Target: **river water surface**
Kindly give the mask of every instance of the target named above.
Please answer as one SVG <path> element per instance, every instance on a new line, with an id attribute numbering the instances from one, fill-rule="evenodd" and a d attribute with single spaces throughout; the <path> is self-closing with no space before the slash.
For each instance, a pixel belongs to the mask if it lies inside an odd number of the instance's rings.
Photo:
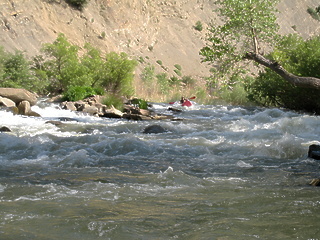
<path id="1" fill-rule="evenodd" d="M 0 133 L 0 239 L 79 240 L 104 239 L 193 239 L 197 240 L 262 239 L 320 239 L 320 188 L 309 186 L 311 179 L 319 177 L 319 162 L 307 158 L 308 145 L 318 143 L 320 132 L 319 117 L 277 109 L 251 108 L 227 106 L 197 105 L 174 115 L 183 121 L 131 121 L 90 117 L 59 109 L 54 105 L 39 104 L 32 109 L 41 114 L 42 118 L 22 117 L 0 110 L 0 126 L 8 126 L 12 133 Z M 158 124 L 167 129 L 167 133 L 155 134 L 142 134 L 144 128 L 152 124 Z M 60 126 L 44 123 L 49 120 L 58 120 L 59 116 L 72 119 Z M 153 104 L 157 112 L 171 114 L 165 104 Z"/>

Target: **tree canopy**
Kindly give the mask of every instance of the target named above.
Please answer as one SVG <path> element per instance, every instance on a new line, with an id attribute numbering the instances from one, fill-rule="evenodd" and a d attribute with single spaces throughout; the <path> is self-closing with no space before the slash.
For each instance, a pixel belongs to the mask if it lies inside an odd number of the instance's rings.
<path id="1" fill-rule="evenodd" d="M 287 81 L 294 85 L 301 86 L 307 88 L 313 88 L 320 89 L 320 79 L 310 76 L 305 77 L 292 74 L 282 67 L 280 62 L 277 62 L 264 57 L 265 49 L 272 49 L 279 40 L 279 36 L 278 31 L 279 27 L 276 21 L 277 6 L 278 0 L 267 0 L 263 1 L 255 0 L 219 0 L 215 2 L 219 5 L 217 11 L 224 24 L 220 25 L 210 24 L 207 45 L 200 50 L 204 62 L 209 62 L 213 63 L 215 67 L 213 71 L 216 78 L 227 78 L 232 79 L 232 76 L 241 74 L 248 64 L 238 65 L 241 60 L 251 60 L 270 69 L 278 74 Z"/>
<path id="2" fill-rule="evenodd" d="M 199 54 L 203 56 L 203 62 L 213 62 L 215 67 L 214 73 L 221 78 L 231 76 L 238 73 L 243 72 L 243 66 L 239 67 L 238 63 L 243 60 L 244 56 L 248 52 L 260 53 L 264 51 L 262 45 L 265 47 L 272 45 L 276 40 L 279 27 L 276 21 L 276 5 L 280 0 L 267 0 L 263 1 L 257 0 L 219 0 L 215 2 L 219 5 L 218 6 L 216 11 L 223 22 L 223 25 L 216 25 L 213 21 L 209 26 L 209 33 L 207 39 L 207 46 L 201 49 Z"/>
<path id="3" fill-rule="evenodd" d="M 300 110 L 320 114 L 320 102 L 319 98 L 320 90 L 316 88 L 312 89 L 309 88 L 299 87 L 289 83 L 272 69 L 268 68 L 264 71 L 261 71 L 257 77 L 246 82 L 246 87 L 248 94 L 250 100 L 265 106 L 271 106 L 284 107 L 295 110 Z M 320 78 L 320 36 L 315 36 L 306 40 L 295 34 L 282 37 L 275 48 L 267 57 L 268 58 L 282 63 L 283 67 L 285 68 L 293 74 L 299 76 L 313 76 L 316 78 Z"/>
<path id="4" fill-rule="evenodd" d="M 130 60 L 128 54 L 111 52 L 103 56 L 100 51 L 89 44 L 85 44 L 84 49 L 84 54 L 79 56 L 80 47 L 72 44 L 68 41 L 64 34 L 59 34 L 58 38 L 53 43 L 44 45 L 42 50 L 46 57 L 42 57 L 43 61 L 42 65 L 45 72 L 49 79 L 51 88 L 51 92 L 64 92 L 72 88 L 72 92 L 80 86 L 86 88 L 85 92 L 89 91 L 87 87 L 96 88 L 102 88 L 112 94 L 129 96 L 134 93 L 133 86 L 134 71 L 137 64 L 136 60 Z"/>

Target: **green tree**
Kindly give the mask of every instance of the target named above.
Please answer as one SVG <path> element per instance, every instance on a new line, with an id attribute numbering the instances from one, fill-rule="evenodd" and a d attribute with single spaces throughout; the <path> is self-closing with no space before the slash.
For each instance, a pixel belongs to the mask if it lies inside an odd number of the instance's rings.
<path id="1" fill-rule="evenodd" d="M 93 87 L 98 87 L 102 84 L 103 80 L 103 78 L 106 74 L 106 70 L 105 65 L 104 67 L 105 62 L 101 56 L 101 51 L 98 49 L 87 43 L 88 44 L 85 44 L 84 48 L 86 52 L 81 59 L 81 63 L 87 76 L 88 81 L 87 81 L 90 86 Z"/>
<path id="2" fill-rule="evenodd" d="M 0 86 L 2 87 L 25 88 L 25 89 L 39 93 L 43 93 L 47 83 L 37 76 L 32 67 L 32 61 L 30 61 L 25 57 L 23 52 L 19 51 L 12 53 L 6 52 L 2 46 L 0 46 Z"/>
<path id="3" fill-rule="evenodd" d="M 259 54 L 262 50 L 261 45 L 267 46 L 275 42 L 277 36 L 278 26 L 276 22 L 276 5 L 280 0 L 267 0 L 263 1 L 257 0 L 219 0 L 215 2 L 219 5 L 216 11 L 224 22 L 224 25 L 215 25 L 212 22 L 209 26 L 209 34 L 207 40 L 207 46 L 201 49 L 199 54 L 203 56 L 203 62 L 211 62 L 216 66 L 212 71 L 215 76 L 213 79 L 217 78 L 223 81 L 233 75 L 237 75 L 243 73 L 244 66 L 238 63 L 243 60 L 247 52 L 253 52 Z M 228 81 L 221 85 L 229 84 Z"/>
<path id="4" fill-rule="evenodd" d="M 16 51 L 14 54 L 6 53 L 1 61 L 2 61 L 2 71 L 1 86 L 3 87 L 24 88 L 28 90 L 34 91 L 38 91 L 39 81 L 32 73 L 31 68 L 31 62 L 27 60 L 22 51 Z"/>
<path id="5" fill-rule="evenodd" d="M 129 59 L 129 57 L 126 53 L 122 53 L 118 54 L 114 52 L 106 54 L 104 66 L 105 70 L 102 77 L 101 86 L 109 92 L 120 95 L 131 96 L 134 92 L 133 86 L 134 74 L 135 67 L 137 66 L 137 61 Z"/>
<path id="6" fill-rule="evenodd" d="M 101 52 L 89 44 L 85 44 L 84 49 L 85 51 L 82 57 L 79 57 L 79 47 L 68 42 L 68 41 L 64 34 L 60 34 L 52 44 L 45 44 L 42 49 L 42 50 L 46 57 L 42 59 L 38 56 L 35 60 L 35 68 L 39 70 L 39 74 L 45 72 L 50 82 L 50 91 L 55 93 L 60 92 L 66 92 L 71 88 L 70 94 L 66 94 L 71 96 L 76 95 L 78 96 L 86 94 L 80 94 L 80 92 L 85 92 L 90 88 L 103 88 L 110 93 L 114 94 L 130 96 L 134 93 L 133 84 L 134 70 L 137 64 L 136 60 L 130 60 L 127 54 L 123 53 L 118 54 L 113 52 L 108 54 L 104 57 L 101 57 Z"/>
<path id="7" fill-rule="evenodd" d="M 200 53 L 203 57 L 203 61 L 207 61 L 212 62 L 215 66 L 214 74 L 219 78 L 228 77 L 236 75 L 241 75 L 246 66 L 245 64 L 239 65 L 240 61 L 245 60 L 251 60 L 270 69 L 278 74 L 287 81 L 294 85 L 303 87 L 320 89 L 320 78 L 298 76 L 290 73 L 282 67 L 279 63 L 266 58 L 262 54 L 264 51 L 261 46 L 272 49 L 275 46 L 279 36 L 277 33 L 279 27 L 276 21 L 276 5 L 280 0 L 267 0 L 263 1 L 257 0 L 217 0 L 218 8 L 217 12 L 224 22 L 221 26 L 210 25 L 207 46 L 201 49 Z"/>
<path id="8" fill-rule="evenodd" d="M 44 44 L 41 50 L 45 53 L 48 59 L 44 65 L 45 70 L 46 68 L 47 75 L 50 81 L 51 91 L 56 92 L 63 91 L 67 90 L 69 86 L 76 86 L 87 85 L 86 78 L 85 69 L 83 69 L 79 61 L 78 57 L 78 53 L 79 47 L 68 42 L 68 41 L 64 34 L 59 34 L 56 40 L 51 44 Z"/>

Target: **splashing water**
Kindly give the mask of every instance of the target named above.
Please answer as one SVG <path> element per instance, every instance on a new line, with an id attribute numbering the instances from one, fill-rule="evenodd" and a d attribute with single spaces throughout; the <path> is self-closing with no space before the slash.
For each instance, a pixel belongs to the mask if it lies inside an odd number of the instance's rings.
<path id="1" fill-rule="evenodd" d="M 6 111 L 0 111 L 0 126 L 8 126 L 12 133 L 0 133 L 0 239 L 197 239 L 318 239 L 320 234 L 317 225 L 320 202 L 318 198 L 319 189 L 308 185 L 309 180 L 318 176 L 319 162 L 307 158 L 308 145 L 319 142 L 319 117 L 276 109 L 197 105 L 180 113 L 168 113 L 166 104 L 154 104 L 155 111 L 175 115 L 183 121 L 160 121 L 150 122 L 121 120 L 92 117 L 60 109 L 56 106 L 41 104 L 32 108 L 43 116 L 39 118 L 18 116 Z M 157 123 L 169 131 L 159 134 L 143 134 L 144 127 Z M 56 126 L 46 122 L 62 118 L 70 120 Z"/>

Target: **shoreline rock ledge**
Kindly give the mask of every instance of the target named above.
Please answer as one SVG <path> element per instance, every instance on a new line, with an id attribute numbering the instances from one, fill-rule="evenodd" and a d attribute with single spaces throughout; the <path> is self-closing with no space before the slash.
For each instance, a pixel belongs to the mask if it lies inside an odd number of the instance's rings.
<path id="1" fill-rule="evenodd" d="M 29 102 L 31 106 L 36 105 L 38 96 L 36 94 L 29 91 L 25 89 L 17 88 L 0 88 L 0 96 L 12 100 L 17 106 L 20 102 L 24 101 L 28 101 Z"/>
<path id="2" fill-rule="evenodd" d="M 29 91 L 25 89 L 17 88 L 0 88 L 0 106 L 3 106 L 8 108 L 12 110 L 15 114 L 19 114 L 29 116 L 41 116 L 37 113 L 31 110 L 31 106 L 37 105 L 36 104 L 38 99 L 38 95 Z"/>

